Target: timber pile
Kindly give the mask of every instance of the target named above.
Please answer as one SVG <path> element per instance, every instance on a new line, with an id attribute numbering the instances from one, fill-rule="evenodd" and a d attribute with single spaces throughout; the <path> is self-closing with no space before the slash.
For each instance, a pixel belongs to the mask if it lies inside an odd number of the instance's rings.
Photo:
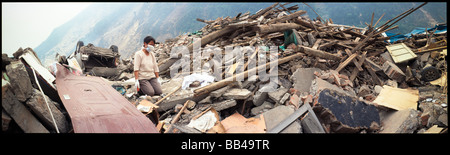
<path id="1" fill-rule="evenodd" d="M 207 25 L 195 33 L 178 37 L 165 43 L 169 46 L 187 46 L 191 56 L 198 51 L 203 51 L 211 47 L 218 47 L 224 56 L 226 47 L 244 46 L 278 46 L 278 80 L 273 88 L 276 88 L 274 92 L 265 93 L 260 90 L 271 87 L 269 81 L 259 79 L 252 81 L 255 77 L 248 77 L 247 73 L 258 69 L 246 67 L 251 59 L 260 57 L 268 61 L 272 57 L 268 54 L 262 57 L 254 51 L 248 52 L 244 56 L 244 72 L 236 73 L 236 66 L 241 64 L 237 61 L 226 62 L 220 65 L 220 69 L 223 73 L 220 80 L 201 88 L 195 87 L 189 88 L 197 97 L 201 96 L 194 108 L 184 108 L 181 103 L 163 114 L 162 121 L 168 124 L 176 124 L 175 130 L 170 132 L 216 132 L 223 133 L 227 130 L 219 129 L 223 121 L 230 117 L 234 117 L 233 113 L 238 113 L 247 118 L 251 117 L 258 118 L 262 114 L 266 120 L 266 132 L 275 125 L 268 125 L 276 118 L 269 118 L 264 115 L 274 114 L 284 119 L 289 116 L 279 116 L 285 112 L 276 107 L 292 106 L 295 110 L 300 108 L 302 104 L 307 103 L 321 107 L 319 95 L 321 91 L 329 88 L 361 101 L 351 103 L 358 104 L 378 105 L 373 103 L 383 85 L 407 88 L 411 85 L 411 80 L 405 80 L 405 76 L 402 71 L 396 70 L 387 73 L 383 67 L 388 58 L 382 56 L 390 56 L 386 47 L 391 44 L 386 41 L 390 39 L 382 34 L 397 27 L 393 25 L 424 5 L 408 10 L 385 23 L 380 23 L 382 16 L 376 20 L 373 13 L 371 22 L 366 24 L 366 28 L 335 24 L 329 19 L 325 21 L 319 17 L 313 20 L 303 16 L 307 11 L 297 9 L 297 5 L 289 7 L 284 4 L 277 3 L 261 10 L 252 15 L 248 12 L 244 14 L 240 13 L 234 17 L 218 18 L 214 20 L 197 19 L 197 21 L 206 23 Z M 298 128 L 290 126 L 288 132 L 316 132 L 320 131 L 331 132 L 377 132 L 381 129 L 380 118 L 371 118 L 365 121 L 375 120 L 372 124 L 355 127 L 343 121 L 338 128 L 326 123 L 337 122 L 321 116 L 330 116 L 329 112 L 325 115 L 316 112 L 321 112 L 314 108 L 324 130 L 318 129 L 311 131 L 311 126 L 315 126 L 313 119 L 308 119 L 307 115 L 301 117 L 302 123 Z M 210 128 L 193 130 L 194 125 L 190 124 L 194 117 L 199 117 L 212 108 L 217 110 L 215 112 L 219 117 Z M 296 83 L 302 83 L 300 79 L 311 79 L 307 83 L 312 87 L 305 91 L 296 89 Z M 188 65 L 193 66 L 192 62 L 188 64 L 173 64 L 174 59 L 166 57 L 165 60 L 161 60 L 163 66 L 181 65 Z M 182 107 L 182 111 L 187 111 L 175 122 L 167 121 L 176 110 L 178 115 Z M 308 74 L 294 74 L 306 68 L 313 68 L 318 69 Z M 359 112 L 354 112 L 355 115 L 373 115 L 376 108 L 369 108 L 373 111 Z M 422 47 L 423 41 L 417 38 L 421 41 L 404 41 L 418 45 L 414 49 Z M 201 58 L 202 66 L 214 57 Z M 159 70 L 167 77 L 169 66 Z M 201 72 L 213 73 L 213 66 L 207 69 Z M 400 67 L 404 70 L 401 64 L 390 63 L 391 66 Z M 195 42 L 201 45 L 200 49 L 194 49 Z M 395 73 L 402 78 L 390 75 Z M 242 81 L 236 80 L 241 78 L 246 79 Z M 436 34 L 434 38 L 440 38 Z M 266 66 L 268 70 L 269 62 Z M 422 82 L 422 86 L 427 84 Z M 175 129 L 171 126 L 170 130 Z M 305 78 L 308 75 L 312 77 Z M 386 110 L 382 107 L 378 108 Z"/>

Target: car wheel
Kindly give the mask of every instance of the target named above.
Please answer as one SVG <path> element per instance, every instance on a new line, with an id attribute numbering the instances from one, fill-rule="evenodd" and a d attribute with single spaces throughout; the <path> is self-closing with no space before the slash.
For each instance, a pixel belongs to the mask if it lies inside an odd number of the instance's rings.
<path id="1" fill-rule="evenodd" d="M 115 45 L 111 45 L 110 48 L 114 53 L 118 53 L 119 51 L 118 52 L 118 47 Z"/>
<path id="2" fill-rule="evenodd" d="M 423 68 L 421 72 L 420 73 L 423 81 L 427 82 L 435 80 L 441 77 L 441 74 L 437 68 L 432 66 L 427 67 Z"/>

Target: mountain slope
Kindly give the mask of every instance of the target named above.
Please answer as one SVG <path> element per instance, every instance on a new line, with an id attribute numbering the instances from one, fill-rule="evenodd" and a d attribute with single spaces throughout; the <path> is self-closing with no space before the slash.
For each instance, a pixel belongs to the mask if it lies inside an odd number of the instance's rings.
<path id="1" fill-rule="evenodd" d="M 252 14 L 273 4 L 274 3 L 94 3 L 68 22 L 55 29 L 49 37 L 40 45 L 34 49 L 37 53 L 40 59 L 47 63 L 54 59 L 56 53 L 67 55 L 71 54 L 75 49 L 77 41 L 82 40 L 85 44 L 92 43 L 96 46 L 107 48 L 112 45 L 117 45 L 122 58 L 126 58 L 139 49 L 145 36 L 150 35 L 154 37 L 158 42 L 164 42 L 166 39 L 175 37 L 186 32 L 193 32 L 199 30 L 206 24 L 195 20 L 198 18 L 208 20 L 213 20 L 219 17 L 224 17 L 228 16 L 233 17 L 240 13 L 250 12 Z M 332 19 L 334 23 L 338 24 L 353 25 L 360 27 L 365 27 L 365 22 L 370 23 L 370 19 L 373 11 L 375 14 L 374 22 L 384 13 L 386 13 L 380 22 L 379 25 L 407 10 L 413 7 L 416 7 L 422 3 L 411 3 L 308 3 L 324 19 Z M 415 27 L 420 27 L 435 26 L 430 23 L 430 16 L 438 22 L 446 22 L 446 7 L 445 3 L 429 3 L 423 7 L 423 11 L 416 11 L 395 25 L 399 25 L 399 29 L 393 31 L 393 33 L 406 33 L 410 31 Z M 293 3 L 285 6 L 299 5 L 299 10 L 305 10 L 310 18 L 316 18 L 317 16 L 311 9 L 302 3 Z M 428 12 L 427 16 L 422 12 Z"/>
<path id="2" fill-rule="evenodd" d="M 214 19 L 221 16 L 235 16 L 237 13 L 250 11 L 254 12 L 258 9 L 271 5 L 271 3 L 258 3 L 251 5 L 251 7 L 237 9 L 235 6 L 241 5 L 250 6 L 248 3 L 233 3 L 229 4 L 209 3 L 95 3 L 87 8 L 78 15 L 68 22 L 55 29 L 49 37 L 40 45 L 35 49 L 40 59 L 45 61 L 54 59 L 56 53 L 67 55 L 71 54 L 75 49 L 77 41 L 82 40 L 85 44 L 92 43 L 96 46 L 107 48 L 111 45 L 117 45 L 123 58 L 128 56 L 140 48 L 143 38 L 148 35 L 153 36 L 157 41 L 162 42 L 166 39 L 175 37 L 182 33 L 195 31 L 200 29 L 206 24 L 196 21 L 196 18 L 209 19 Z"/>

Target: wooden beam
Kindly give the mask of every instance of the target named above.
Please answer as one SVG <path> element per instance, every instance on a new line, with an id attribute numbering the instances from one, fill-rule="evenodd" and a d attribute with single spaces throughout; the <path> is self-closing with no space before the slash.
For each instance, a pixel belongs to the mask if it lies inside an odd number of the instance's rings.
<path id="1" fill-rule="evenodd" d="M 327 52 L 321 50 L 317 50 L 309 47 L 299 45 L 299 50 L 309 55 L 310 55 L 326 59 L 330 60 L 339 61 L 341 60 L 341 57 L 337 56 Z"/>
<path id="2" fill-rule="evenodd" d="M 176 123 L 179 119 L 181 115 L 184 111 L 185 110 L 187 105 L 189 102 L 194 102 L 190 100 L 187 100 L 184 104 L 183 106 L 176 116 L 172 119 L 171 123 L 168 128 L 165 132 L 166 133 L 170 131 L 171 129 L 172 131 L 172 124 Z"/>
<path id="3" fill-rule="evenodd" d="M 354 58 L 359 54 L 355 53 L 351 55 L 343 62 L 341 63 L 340 64 L 335 70 L 338 72 L 339 72 L 353 60 L 354 60 Z"/>
<path id="4" fill-rule="evenodd" d="M 357 63 L 359 62 L 355 59 L 352 60 L 356 67 L 359 71 L 363 71 L 363 68 L 361 66 L 363 65 L 361 63 Z M 348 55 L 352 55 L 351 51 L 349 49 L 345 49 L 345 51 L 347 54 Z"/>
<path id="5" fill-rule="evenodd" d="M 377 21 L 373 27 L 377 27 L 376 26 L 378 23 L 382 18 L 385 14 L 384 12 L 383 14 Z"/>
<path id="6" fill-rule="evenodd" d="M 359 69 L 355 67 L 353 70 L 352 74 L 349 79 L 353 82 L 359 72 Z M 362 65 L 363 63 L 364 65 L 364 60 L 365 62 L 367 52 L 363 52 L 363 53 L 361 57 L 358 62 L 358 63 Z"/>

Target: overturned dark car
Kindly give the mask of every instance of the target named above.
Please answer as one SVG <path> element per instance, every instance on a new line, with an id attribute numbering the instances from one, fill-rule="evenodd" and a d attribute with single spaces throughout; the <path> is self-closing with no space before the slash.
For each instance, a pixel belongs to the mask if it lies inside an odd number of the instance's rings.
<path id="1" fill-rule="evenodd" d="M 76 61 L 82 60 L 81 61 L 80 66 L 83 70 L 85 72 L 89 72 L 95 67 L 102 67 L 115 68 L 119 65 L 120 56 L 117 45 L 111 45 L 109 49 L 105 48 L 97 47 L 90 43 L 84 47 L 84 43 L 82 41 L 78 41 L 75 52 L 73 53 L 73 57 L 74 57 L 79 60 Z"/>
<path id="2" fill-rule="evenodd" d="M 83 41 L 78 41 L 76 47 L 75 51 L 66 58 L 65 56 L 58 56 L 58 63 L 65 64 L 69 67 L 82 72 L 78 74 L 87 74 L 95 76 L 99 76 L 113 80 L 129 79 L 131 75 L 125 74 L 121 76 L 121 73 L 125 72 L 129 72 L 132 68 L 132 64 L 125 65 L 121 63 L 120 56 L 117 45 L 112 45 L 108 48 L 97 47 L 90 43 L 87 45 L 85 47 Z"/>

